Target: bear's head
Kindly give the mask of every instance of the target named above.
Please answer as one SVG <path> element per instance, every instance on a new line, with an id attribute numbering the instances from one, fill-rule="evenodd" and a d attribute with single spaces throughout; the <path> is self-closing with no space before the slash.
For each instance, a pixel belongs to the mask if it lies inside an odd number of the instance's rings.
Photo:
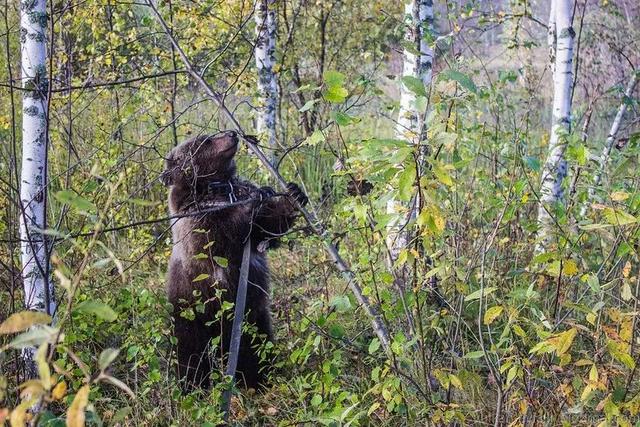
<path id="1" fill-rule="evenodd" d="M 228 131 L 217 134 L 199 136 L 184 142 L 172 149 L 167 156 L 164 170 L 160 178 L 164 185 L 196 188 L 213 181 L 227 181 L 234 177 L 236 170 L 234 158 L 238 148 L 239 137 L 235 131 Z"/>

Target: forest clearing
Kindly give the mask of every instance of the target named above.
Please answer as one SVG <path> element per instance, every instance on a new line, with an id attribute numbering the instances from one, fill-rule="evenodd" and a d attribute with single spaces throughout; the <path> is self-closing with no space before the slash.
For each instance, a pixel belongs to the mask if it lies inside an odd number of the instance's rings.
<path id="1" fill-rule="evenodd" d="M 69 426 L 607 426 L 640 427 L 640 31 L 640 3 L 636 0 L 375 0 L 1 0 L 0 11 L 0 426 Z"/>

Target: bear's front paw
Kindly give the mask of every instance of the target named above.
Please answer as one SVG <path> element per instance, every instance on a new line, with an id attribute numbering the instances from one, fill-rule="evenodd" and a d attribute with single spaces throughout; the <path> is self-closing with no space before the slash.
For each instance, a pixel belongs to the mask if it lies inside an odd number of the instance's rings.
<path id="1" fill-rule="evenodd" d="M 265 200 L 273 197 L 277 194 L 276 193 L 273 188 L 266 186 L 259 188 L 259 190 L 260 196 L 262 200 Z"/>
<path id="2" fill-rule="evenodd" d="M 294 199 L 300 206 L 305 206 L 308 202 L 309 199 L 302 189 L 295 183 L 287 183 L 287 191 L 288 195 Z"/>

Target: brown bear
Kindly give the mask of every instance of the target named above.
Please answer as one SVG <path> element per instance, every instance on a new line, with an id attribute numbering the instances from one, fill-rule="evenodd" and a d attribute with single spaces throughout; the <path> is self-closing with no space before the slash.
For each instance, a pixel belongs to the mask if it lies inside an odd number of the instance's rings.
<path id="1" fill-rule="evenodd" d="M 238 135 L 231 131 L 213 135 L 196 137 L 177 146 L 168 154 L 161 179 L 169 188 L 169 210 L 171 215 L 179 217 L 172 222 L 173 247 L 169 264 L 167 283 L 168 300 L 174 307 L 173 317 L 177 343 L 178 375 L 187 391 L 197 387 L 208 388 L 211 369 L 210 354 L 225 355 L 228 351 L 232 319 L 232 310 L 223 316 L 218 316 L 223 303 L 235 301 L 244 244 L 251 238 L 251 257 L 247 295 L 245 322 L 256 327 L 258 335 L 244 333 L 241 341 L 236 380 L 247 387 L 256 387 L 264 382 L 269 363 L 258 355 L 258 346 L 273 339 L 270 309 L 269 273 L 264 249 L 289 230 L 297 215 L 297 204 L 307 204 L 307 196 L 294 184 L 289 184 L 287 193 L 278 195 L 269 187 L 258 188 L 251 183 L 237 179 L 234 158 L 238 148 Z M 212 339 L 216 344 L 215 349 L 211 347 Z"/>

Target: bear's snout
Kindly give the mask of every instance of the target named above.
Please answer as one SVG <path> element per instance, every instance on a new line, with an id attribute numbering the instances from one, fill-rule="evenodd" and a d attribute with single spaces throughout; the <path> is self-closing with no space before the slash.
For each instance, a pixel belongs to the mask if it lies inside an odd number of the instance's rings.
<path id="1" fill-rule="evenodd" d="M 228 130 L 230 131 L 226 131 L 221 135 L 224 137 L 228 138 L 234 143 L 238 143 L 239 141 L 238 133 L 237 132 L 233 130 Z"/>
<path id="2" fill-rule="evenodd" d="M 222 134 L 216 138 L 216 142 L 219 152 L 232 156 L 236 153 L 239 141 L 238 134 L 234 131 L 227 131 Z"/>

